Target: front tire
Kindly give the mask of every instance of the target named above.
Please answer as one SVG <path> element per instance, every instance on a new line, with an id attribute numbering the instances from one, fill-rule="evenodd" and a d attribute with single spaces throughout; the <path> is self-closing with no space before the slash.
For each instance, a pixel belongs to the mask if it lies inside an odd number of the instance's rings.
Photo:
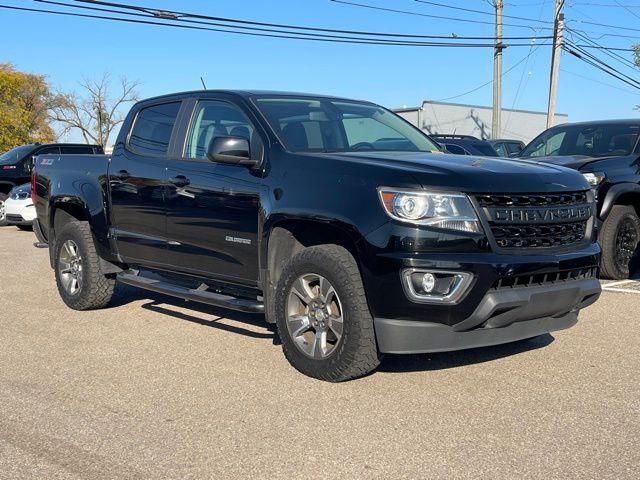
<path id="1" fill-rule="evenodd" d="M 103 273 L 100 259 L 96 251 L 90 228 L 86 222 L 71 222 L 63 228 L 56 237 L 54 248 L 54 265 L 56 281 L 59 293 L 65 304 L 75 310 L 88 310 L 104 308 L 110 301 L 113 295 L 115 284 L 115 278 L 109 277 Z"/>
<path id="2" fill-rule="evenodd" d="M 602 250 L 601 277 L 614 280 L 623 280 L 629 278 L 638 260 L 638 250 L 640 239 L 640 220 L 633 206 L 619 205 L 614 205 L 610 213 L 604 223 L 600 237 L 600 242 Z"/>
<path id="3" fill-rule="evenodd" d="M 285 356 L 296 369 L 307 375 L 324 381 L 339 382 L 363 376 L 374 370 L 380 364 L 380 356 L 377 349 L 372 316 L 369 310 L 359 269 L 352 255 L 345 249 L 336 245 L 322 245 L 307 248 L 294 256 L 286 266 L 278 282 L 276 297 L 276 321 Z"/>

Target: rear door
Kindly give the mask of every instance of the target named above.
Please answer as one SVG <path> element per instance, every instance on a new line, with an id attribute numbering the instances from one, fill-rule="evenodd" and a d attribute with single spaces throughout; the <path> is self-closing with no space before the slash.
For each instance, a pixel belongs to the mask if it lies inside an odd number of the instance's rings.
<path id="1" fill-rule="evenodd" d="M 165 194 L 168 164 L 172 150 L 176 124 L 181 105 L 180 101 L 166 101 L 146 104 L 138 111 L 124 144 L 116 144 L 109 169 L 109 179 L 111 202 L 112 234 L 115 238 L 118 252 L 124 260 L 130 263 L 153 266 L 166 264 L 166 250 L 167 240 Z"/>
<path id="2" fill-rule="evenodd" d="M 167 212 L 168 260 L 174 268 L 182 271 L 254 286 L 258 279 L 258 239 L 261 192 L 264 188 L 259 174 L 245 166 L 211 162 L 207 157 L 208 146 L 216 136 L 238 136 L 247 138 L 253 146 L 262 141 L 250 114 L 228 99 L 212 97 L 193 102 L 192 114 L 185 123 L 185 141 L 182 158 L 170 161 L 167 194 Z"/>

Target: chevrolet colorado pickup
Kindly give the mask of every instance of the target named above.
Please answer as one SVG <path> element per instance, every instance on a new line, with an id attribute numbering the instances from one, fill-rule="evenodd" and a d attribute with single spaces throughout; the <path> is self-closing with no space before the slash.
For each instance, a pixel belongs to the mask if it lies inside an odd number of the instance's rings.
<path id="1" fill-rule="evenodd" d="M 638 271 L 640 266 L 640 120 L 607 120 L 558 125 L 545 131 L 530 143 L 518 156 L 523 158 L 573 168 L 582 173 L 591 185 L 597 201 L 597 216 L 600 228 L 599 242 L 602 250 L 601 273 L 603 277 L 611 279 L 626 279 Z"/>
<path id="2" fill-rule="evenodd" d="M 600 294 L 593 192 L 581 174 L 569 169 L 531 162 L 445 155 L 430 138 L 396 115 L 376 104 L 332 97 L 252 91 L 198 91 L 153 98 L 136 104 L 127 116 L 111 155 L 88 155 L 80 161 L 64 155 L 38 156 L 31 180 L 38 218 L 49 245 L 50 258 L 60 295 L 69 307 L 80 310 L 101 308 L 109 303 L 116 281 L 184 299 L 249 312 L 264 313 L 267 322 L 276 324 L 286 358 L 302 373 L 327 381 L 343 381 L 364 375 L 378 367 L 382 354 L 449 351 L 526 339 L 575 325 L 579 310 L 596 301 Z"/>

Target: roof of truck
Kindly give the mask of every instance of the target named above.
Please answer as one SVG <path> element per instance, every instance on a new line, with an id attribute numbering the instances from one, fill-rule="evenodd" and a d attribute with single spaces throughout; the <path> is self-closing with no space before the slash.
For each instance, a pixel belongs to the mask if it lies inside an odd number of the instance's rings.
<path id="1" fill-rule="evenodd" d="M 327 98 L 345 100 L 354 100 L 349 98 L 323 94 L 317 94 L 297 92 L 282 91 L 243 89 L 208 89 L 204 90 L 197 90 L 178 92 L 156 96 L 142 100 L 145 101 L 168 97 L 185 96 L 194 94 L 217 93 L 231 94 L 247 98 L 253 96 L 288 96 L 299 97 L 322 98 Z"/>

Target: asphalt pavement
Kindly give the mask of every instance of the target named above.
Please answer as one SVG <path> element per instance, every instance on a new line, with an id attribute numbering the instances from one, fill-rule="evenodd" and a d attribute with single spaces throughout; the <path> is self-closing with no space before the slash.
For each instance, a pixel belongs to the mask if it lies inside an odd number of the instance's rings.
<path id="1" fill-rule="evenodd" d="M 259 315 L 246 315 L 185 302 L 122 286 L 114 305 L 102 311 L 78 312 L 68 309 L 59 298 L 46 250 L 33 248 L 34 234 L 5 226 L 0 235 L 0 479 L 229 479 L 233 478 L 306 479 L 430 479 L 435 478 L 636 479 L 640 477 L 640 282 L 608 283 L 600 300 L 584 312 L 575 328 L 523 342 L 462 352 L 407 356 L 387 356 L 377 372 L 365 378 L 341 384 L 322 383 L 299 374 L 284 359 L 276 336 Z"/>

